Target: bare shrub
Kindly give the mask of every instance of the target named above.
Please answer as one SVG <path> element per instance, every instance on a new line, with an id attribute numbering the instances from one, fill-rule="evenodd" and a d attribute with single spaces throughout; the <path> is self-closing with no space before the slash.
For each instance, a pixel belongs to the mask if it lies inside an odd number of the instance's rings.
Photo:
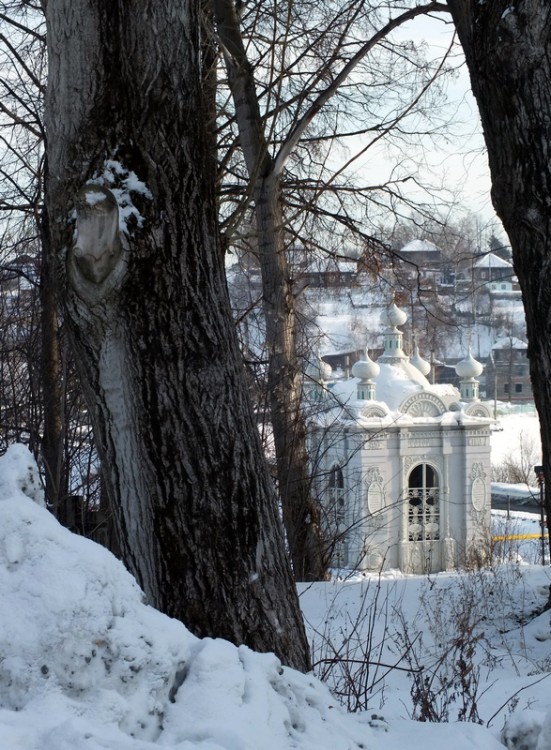
<path id="1" fill-rule="evenodd" d="M 327 683 L 339 702 L 351 712 L 367 710 L 369 704 L 378 698 L 379 708 L 384 704 L 384 689 L 386 676 L 395 669 L 410 670 L 409 665 L 400 666 L 404 658 L 399 655 L 393 664 L 384 663 L 383 658 L 387 633 L 393 608 L 389 590 L 383 598 L 380 578 L 366 578 L 366 584 L 363 588 L 360 604 L 357 613 L 354 617 L 348 616 L 335 634 L 331 629 L 331 608 L 340 609 L 337 598 L 333 601 L 326 620 L 324 630 L 314 633 L 320 645 L 312 656 L 313 670 L 317 677 Z M 376 637 L 376 623 L 379 633 L 383 622 L 382 637 Z"/>
<path id="2" fill-rule="evenodd" d="M 453 615 L 442 622 L 442 613 L 445 609 L 443 597 L 449 598 L 450 592 L 442 590 L 437 593 L 436 600 L 430 605 L 434 620 L 428 617 L 429 629 L 434 640 L 434 645 L 426 647 L 422 632 L 410 632 L 410 627 L 401 614 L 397 613 L 403 627 L 395 633 L 395 638 L 411 668 L 410 674 L 412 680 L 411 695 L 413 707 L 412 719 L 425 722 L 443 722 L 454 718 L 459 721 L 482 723 L 478 711 L 478 697 L 480 686 L 480 666 L 475 663 L 474 659 L 478 645 L 485 636 L 476 630 L 482 619 L 472 592 L 453 601 Z M 452 709 L 456 715 L 452 718 Z"/>

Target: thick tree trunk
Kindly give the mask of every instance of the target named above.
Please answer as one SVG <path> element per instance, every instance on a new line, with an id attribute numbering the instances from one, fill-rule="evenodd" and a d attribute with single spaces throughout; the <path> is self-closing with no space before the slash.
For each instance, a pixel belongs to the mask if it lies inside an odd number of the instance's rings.
<path id="1" fill-rule="evenodd" d="M 309 666 L 308 649 L 276 511 L 247 394 L 227 295 L 216 226 L 214 193 L 204 124 L 198 35 L 198 2 L 176 0 L 49 0 L 47 10 L 50 69 L 46 116 L 49 161 L 48 200 L 54 246 L 59 254 L 61 283 L 65 289 L 68 320 L 95 425 L 107 485 L 117 516 L 123 556 L 154 605 L 185 622 L 197 635 L 221 636 L 260 650 L 274 650 L 284 662 L 305 670 Z M 124 214 L 136 209 L 123 232 L 118 232 L 116 196 Z M 105 187 L 83 186 L 90 180 L 104 183 Z"/>
<path id="2" fill-rule="evenodd" d="M 509 0 L 494 0 L 484 3 L 473 0 L 448 0 L 466 57 L 473 89 L 480 111 L 491 169 L 493 202 L 511 241 L 515 271 L 521 287 L 526 316 L 531 376 L 535 400 L 540 419 L 546 489 L 547 518 L 551 520 L 551 5 L 548 0 L 526 0 L 514 3 Z"/>
<path id="3" fill-rule="evenodd" d="M 322 538 L 319 503 L 313 495 L 307 448 L 305 422 L 301 409 L 302 364 L 297 354 L 297 325 L 296 304 L 284 241 L 280 171 L 270 156 L 255 87 L 254 75 L 241 38 L 239 20 L 233 0 L 214 0 L 216 24 L 225 54 L 229 80 L 235 107 L 241 145 L 249 176 L 250 190 L 254 203 L 258 244 L 258 257 L 261 270 L 268 364 L 267 384 L 276 459 L 276 472 L 293 571 L 297 580 L 322 580 L 327 570 L 326 547 Z"/>

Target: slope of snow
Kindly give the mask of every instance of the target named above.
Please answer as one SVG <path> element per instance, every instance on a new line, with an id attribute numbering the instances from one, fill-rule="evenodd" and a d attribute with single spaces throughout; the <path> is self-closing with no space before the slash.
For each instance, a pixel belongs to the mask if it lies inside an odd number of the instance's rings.
<path id="1" fill-rule="evenodd" d="M 368 711 L 349 715 L 317 678 L 287 669 L 272 654 L 257 654 L 219 639 L 197 639 L 182 625 L 146 605 L 139 587 L 123 566 L 108 551 L 62 528 L 41 504 L 37 470 L 31 455 L 22 446 L 12 446 L 0 462 L 0 750 L 151 750 L 157 748 L 216 750 L 404 750 L 424 750 L 444 746 L 449 750 L 495 750 L 501 746 L 497 721 L 490 728 L 466 723 L 432 724 L 409 721 L 406 699 L 410 689 L 405 672 L 389 673 L 386 700 L 378 689 Z M 489 711 L 524 680 L 527 684 L 540 678 L 526 676 L 536 663 L 551 658 L 548 615 L 540 617 L 519 630 L 509 609 L 499 625 L 514 628 L 508 651 L 495 635 L 495 617 L 488 620 L 500 666 L 498 685 L 493 684 L 487 702 Z M 330 621 L 342 633 L 365 599 L 366 580 L 317 585 L 304 589 L 302 599 L 314 643 L 318 632 Z M 522 699 L 538 701 L 517 719 L 509 720 L 507 732 L 531 732 L 539 750 L 546 750 L 551 727 L 547 686 L 528 689 Z M 388 576 L 386 580 L 399 596 L 405 617 L 420 624 L 421 585 L 436 587 L 435 602 L 453 599 L 445 588 L 453 583 L 453 576 L 434 580 Z M 519 613 L 532 606 L 549 578 L 544 568 L 528 570 L 514 590 Z M 399 627 L 396 612 L 387 609 L 376 628 Z M 434 645 L 426 641 L 427 655 Z"/>

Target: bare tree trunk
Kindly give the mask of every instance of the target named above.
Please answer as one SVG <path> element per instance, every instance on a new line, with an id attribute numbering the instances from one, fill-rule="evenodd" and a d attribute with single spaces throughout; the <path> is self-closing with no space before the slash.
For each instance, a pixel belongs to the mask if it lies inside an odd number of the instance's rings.
<path id="1" fill-rule="evenodd" d="M 322 536 L 319 503 L 313 495 L 304 417 L 301 409 L 302 369 L 297 350 L 297 322 L 296 299 L 292 284 L 291 274 L 284 245 L 279 178 L 271 172 L 257 182 L 255 193 L 255 212 L 257 225 L 268 358 L 267 384 L 276 458 L 277 476 L 288 543 L 295 577 L 302 581 L 322 580 L 327 570 L 327 547 Z"/>
<path id="2" fill-rule="evenodd" d="M 297 117 L 287 130 L 276 128 L 280 141 L 275 148 L 268 141 L 266 125 L 261 114 L 254 76 L 241 33 L 239 17 L 233 0 L 214 0 L 216 26 L 225 58 L 241 145 L 249 177 L 249 194 L 253 197 L 258 237 L 258 252 L 262 278 L 263 301 L 269 362 L 268 371 L 268 387 L 277 466 L 277 475 L 289 547 L 295 575 L 300 580 L 318 580 L 324 576 L 329 558 L 328 544 L 321 532 L 319 503 L 313 495 L 308 459 L 305 422 L 300 407 L 302 364 L 297 351 L 296 302 L 285 248 L 282 212 L 281 178 L 290 155 L 303 137 L 307 127 L 369 52 L 397 27 L 419 15 L 436 11 L 446 11 L 446 6 L 435 1 L 407 9 L 402 8 L 367 39 L 348 58 L 342 37 L 340 48 L 327 50 L 327 57 L 333 60 L 334 69 L 328 66 L 326 78 L 315 78 L 304 98 L 304 108 L 296 110 Z M 275 108 L 284 107 L 276 92 L 270 90 L 270 101 L 276 100 Z M 291 48 L 288 52 L 291 60 L 297 53 Z M 276 40 L 274 46 L 284 45 L 286 41 Z"/>
<path id="3" fill-rule="evenodd" d="M 548 523 L 551 518 L 551 168 L 551 6 L 547 0 L 527 0 L 517 3 L 501 0 L 481 4 L 475 0 L 448 0 L 466 57 L 473 89 L 480 111 L 491 169 L 493 202 L 511 241 L 514 267 L 521 287 L 526 316 L 531 376 L 535 401 L 540 419 L 546 489 L 546 504 Z"/>
<path id="4" fill-rule="evenodd" d="M 58 323 L 58 311 L 55 291 L 55 278 L 51 254 L 49 250 L 49 232 L 45 211 L 40 220 L 40 229 L 42 252 L 42 265 L 40 295 L 41 315 L 41 335 L 42 345 L 40 369 L 44 407 L 44 423 L 42 443 L 42 458 L 44 469 L 46 499 L 54 514 L 66 526 L 68 521 L 64 516 L 65 506 L 63 502 L 66 498 L 68 490 L 68 477 L 65 459 L 65 424 L 62 387 L 62 370 Z"/>
<path id="5" fill-rule="evenodd" d="M 227 293 L 216 224 L 214 185 L 203 175 L 212 176 L 204 124 L 198 34 L 198 2 L 179 0 L 144 0 L 137 5 L 129 0 L 49 0 L 47 9 L 50 68 L 47 108 L 49 173 L 47 198 L 71 333 L 94 422 L 106 483 L 116 512 L 122 555 L 154 605 L 185 622 L 198 635 L 220 636 L 262 650 L 273 650 L 288 664 L 305 670 L 309 664 L 308 649 L 277 513 L 248 399 Z M 134 213 L 119 232 L 115 196 L 123 213 Z M 91 178 L 104 184 L 83 187 Z"/>
<path id="6" fill-rule="evenodd" d="M 217 27 L 226 55 L 228 74 L 236 111 L 242 149 L 247 166 L 254 206 L 258 239 L 258 254 L 261 271 L 268 360 L 267 384 L 276 457 L 277 477 L 288 544 L 296 580 L 322 580 L 328 564 L 321 532 L 319 504 L 312 494 L 304 417 L 301 410 L 301 387 L 302 365 L 297 352 L 296 303 L 284 241 L 281 199 L 280 172 L 271 158 L 263 130 L 253 72 L 247 58 L 240 32 L 238 17 L 232 0 L 215 0 L 214 4 Z"/>

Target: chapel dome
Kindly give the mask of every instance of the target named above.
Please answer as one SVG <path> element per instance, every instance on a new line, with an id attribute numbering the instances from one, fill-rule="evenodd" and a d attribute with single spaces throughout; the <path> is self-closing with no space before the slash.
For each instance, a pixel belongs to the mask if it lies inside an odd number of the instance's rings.
<path id="1" fill-rule="evenodd" d="M 418 347 L 416 346 L 414 351 L 414 355 L 410 359 L 411 364 L 415 366 L 425 377 L 430 373 L 431 369 L 430 363 L 421 357 L 419 353 Z"/>
<path id="2" fill-rule="evenodd" d="M 392 303 L 392 304 L 387 310 L 386 315 L 388 324 L 393 327 L 403 326 L 407 320 L 407 315 L 404 311 L 397 307 L 396 303 Z"/>
<path id="3" fill-rule="evenodd" d="M 468 355 L 456 365 L 455 369 L 459 378 L 474 378 L 479 376 L 483 370 L 483 365 L 473 357 L 470 349 Z"/>
<path id="4" fill-rule="evenodd" d="M 380 366 L 370 358 L 368 353 L 366 351 L 365 359 L 357 361 L 352 368 L 352 375 L 359 378 L 364 381 L 376 378 L 380 372 Z"/>

